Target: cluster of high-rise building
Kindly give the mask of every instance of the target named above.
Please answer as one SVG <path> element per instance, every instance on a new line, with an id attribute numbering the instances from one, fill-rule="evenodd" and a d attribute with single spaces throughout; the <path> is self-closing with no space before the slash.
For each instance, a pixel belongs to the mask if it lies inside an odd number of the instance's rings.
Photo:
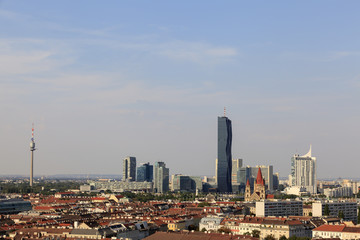
<path id="1" fill-rule="evenodd" d="M 220 193 L 245 192 L 246 188 L 250 186 L 251 190 L 255 189 L 260 171 L 266 192 L 271 192 L 279 187 L 279 175 L 275 173 L 272 165 L 267 165 L 245 166 L 243 159 L 232 158 L 232 123 L 230 119 L 225 116 L 218 117 L 217 156 L 216 161 L 215 182 L 208 178 L 203 179 L 200 177 L 178 174 L 170 177 L 169 170 L 164 162 L 156 162 L 153 166 L 149 163 L 144 163 L 140 166 L 136 168 L 136 158 L 131 156 L 127 157 L 123 160 L 123 182 L 152 182 L 154 191 L 160 193 L 166 192 L 170 190 L 175 191 L 190 191 L 215 190 Z M 289 178 L 290 192 L 296 190 L 308 192 L 312 194 L 317 193 L 316 174 L 316 158 L 312 156 L 311 146 L 309 152 L 302 156 L 295 154 L 291 160 L 291 174 Z"/>

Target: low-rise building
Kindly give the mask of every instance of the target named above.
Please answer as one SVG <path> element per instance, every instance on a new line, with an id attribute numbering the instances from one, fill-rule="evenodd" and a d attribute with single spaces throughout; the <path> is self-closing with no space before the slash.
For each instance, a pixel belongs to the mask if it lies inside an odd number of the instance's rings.
<path id="1" fill-rule="evenodd" d="M 329 188 L 324 189 L 324 195 L 331 198 L 334 197 L 352 197 L 353 195 L 353 191 L 351 187 L 343 186 L 345 187 Z"/>
<path id="2" fill-rule="evenodd" d="M 220 227 L 220 223 L 221 223 L 223 219 L 222 217 L 213 216 L 209 216 L 201 219 L 199 225 L 199 230 L 201 230 L 205 229 L 207 231 L 212 231 L 216 232 Z"/>
<path id="3" fill-rule="evenodd" d="M 312 206 L 312 213 L 314 217 L 330 216 L 335 217 L 341 217 L 346 221 L 352 221 L 357 224 L 357 203 L 354 201 L 348 201 L 342 200 L 344 201 L 318 201 L 313 203 Z"/>
<path id="4" fill-rule="evenodd" d="M 349 227 L 345 225 L 322 225 L 312 230 L 312 237 L 315 238 L 325 238 L 323 239 L 330 238 L 338 238 L 342 240 L 345 240 L 360 239 L 360 227 Z"/>
<path id="5" fill-rule="evenodd" d="M 256 202 L 256 215 L 257 217 L 278 216 L 302 216 L 303 214 L 303 205 L 302 201 L 286 200 L 266 200 L 262 201 Z"/>

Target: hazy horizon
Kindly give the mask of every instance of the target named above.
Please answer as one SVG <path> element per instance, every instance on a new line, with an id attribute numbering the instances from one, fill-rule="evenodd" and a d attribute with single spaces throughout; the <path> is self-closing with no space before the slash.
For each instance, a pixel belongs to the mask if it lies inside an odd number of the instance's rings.
<path id="1" fill-rule="evenodd" d="M 232 121 L 233 137 L 232 158 L 242 158 L 245 165 L 274 165 L 274 171 L 285 177 L 290 173 L 291 157 L 295 154 L 306 154 L 311 143 L 313 155 L 317 158 L 317 178 L 357 177 L 360 164 L 356 150 L 360 142 L 360 56 L 359 1 L 326 1 L 306 2 L 302 1 L 258 2 L 229 1 L 225 2 L 191 1 L 172 2 L 166 1 L 44 1 L 0 1 L 0 107 L 2 115 L 0 122 L 0 145 L 2 150 L 0 174 L 29 174 L 31 127 L 35 122 L 35 139 L 36 145 L 34 175 L 59 174 L 122 174 L 122 158 L 135 155 L 138 163 L 164 161 L 172 174 L 201 175 L 214 176 L 217 153 L 217 117 L 223 115 L 223 108 L 228 109 L 226 114 Z"/>

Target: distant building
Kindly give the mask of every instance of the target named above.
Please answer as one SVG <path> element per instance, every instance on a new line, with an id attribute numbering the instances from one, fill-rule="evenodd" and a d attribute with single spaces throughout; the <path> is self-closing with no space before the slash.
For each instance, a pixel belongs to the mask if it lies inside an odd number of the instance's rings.
<path id="1" fill-rule="evenodd" d="M 231 175 L 232 191 L 235 192 L 239 192 L 240 190 L 240 184 L 241 186 L 240 177 L 240 170 L 242 166 L 243 162 L 243 160 L 241 159 L 233 159 L 232 162 L 232 177 Z"/>
<path id="2" fill-rule="evenodd" d="M 255 167 L 247 166 L 241 167 L 239 168 L 237 176 L 237 184 L 239 185 L 240 191 L 244 191 L 246 186 L 247 180 L 249 180 L 252 189 L 254 186 L 254 180 L 256 179 L 259 167 L 261 169 L 262 175 L 265 181 L 265 185 L 267 190 L 271 191 L 274 190 L 274 177 L 276 178 L 277 176 L 273 174 L 273 166 L 271 165 L 266 166 L 262 165 L 258 165 Z M 235 179 L 233 179 L 233 187 L 234 185 Z"/>
<path id="3" fill-rule="evenodd" d="M 195 176 L 187 176 L 179 174 L 175 174 L 177 175 L 172 175 L 172 191 L 182 191 L 195 192 L 196 190 L 201 191 L 203 190 L 201 177 Z"/>
<path id="4" fill-rule="evenodd" d="M 87 184 L 83 184 L 85 185 L 80 185 L 80 192 L 90 192 L 95 189 L 94 186 L 92 186 Z"/>
<path id="5" fill-rule="evenodd" d="M 154 180 L 154 191 L 158 193 L 164 193 L 169 191 L 169 168 L 166 168 L 166 164 L 163 162 L 156 162 L 154 166 L 154 174 L 153 172 Z"/>
<path id="6" fill-rule="evenodd" d="M 294 155 L 291 160 L 291 186 L 296 186 L 305 187 L 307 191 L 311 193 L 311 194 L 315 194 L 317 193 L 316 170 L 316 158 L 312 156 L 311 147 L 310 145 L 310 149 L 308 153 L 302 156 L 300 156 L 297 154 Z"/>
<path id="7" fill-rule="evenodd" d="M 313 203 L 312 204 L 312 215 L 315 217 L 329 216 L 334 217 L 339 217 L 340 213 L 344 214 L 343 215 L 343 219 L 346 221 L 352 221 L 357 224 L 357 205 L 356 201 L 318 201 Z"/>
<path id="8" fill-rule="evenodd" d="M 137 176 L 136 181 L 141 182 L 152 182 L 153 180 L 153 165 L 150 165 L 150 163 L 143 163 L 142 165 L 137 168 Z"/>
<path id="9" fill-rule="evenodd" d="M 126 157 L 123 161 L 123 181 L 135 181 L 136 177 L 136 158 L 134 157 Z"/>
<path id="10" fill-rule="evenodd" d="M 153 183 L 151 182 L 134 182 L 114 181 L 110 182 L 109 180 L 108 182 L 102 181 L 93 181 L 89 183 L 92 187 L 93 185 L 96 190 L 102 190 L 107 191 L 105 190 L 110 190 L 113 192 L 136 191 L 139 192 L 152 192 L 153 190 Z"/>
<path id="11" fill-rule="evenodd" d="M 334 197 L 351 197 L 353 196 L 353 192 L 352 187 L 339 187 L 337 188 L 327 188 L 322 191 L 324 191 L 324 195 L 331 198 Z"/>
<path id="12" fill-rule="evenodd" d="M 219 192 L 232 192 L 231 180 L 232 170 L 232 155 L 231 151 L 232 141 L 232 127 L 231 120 L 224 116 L 222 117 L 218 117 L 218 144 L 217 151 L 218 149 L 217 165 L 216 169 L 217 171 L 216 175 L 217 179 L 217 187 Z"/>
<path id="13" fill-rule="evenodd" d="M 302 201 L 284 200 L 277 200 L 272 201 L 264 200 L 266 201 L 262 201 L 256 202 L 256 215 L 257 217 L 278 216 L 303 216 L 303 205 Z"/>
<path id="14" fill-rule="evenodd" d="M 257 201 L 265 199 L 266 197 L 265 182 L 262 176 L 262 173 L 260 168 L 258 168 L 257 178 L 256 179 L 254 183 L 253 193 L 252 191 L 251 193 L 251 186 L 249 180 L 247 180 L 247 183 L 245 191 L 245 201 Z"/>

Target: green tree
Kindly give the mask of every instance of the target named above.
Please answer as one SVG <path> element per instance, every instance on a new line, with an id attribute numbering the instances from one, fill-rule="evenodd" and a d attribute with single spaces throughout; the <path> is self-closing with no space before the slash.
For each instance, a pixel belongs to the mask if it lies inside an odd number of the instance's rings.
<path id="1" fill-rule="evenodd" d="M 338 215 L 338 216 L 340 219 L 344 219 L 344 215 L 343 211 L 339 210 Z"/>
<path id="2" fill-rule="evenodd" d="M 224 233 L 222 232 L 227 233 L 231 233 L 231 230 L 227 228 L 223 227 L 222 227 L 219 229 L 218 230 L 219 233 Z"/>
<path id="3" fill-rule="evenodd" d="M 265 240 L 275 240 L 275 238 L 271 233 L 269 236 L 268 234 L 265 238 Z"/>
<path id="4" fill-rule="evenodd" d="M 246 232 L 245 234 L 244 232 L 244 235 L 251 236 L 251 233 L 250 232 Z"/>
<path id="5" fill-rule="evenodd" d="M 256 238 L 259 238 L 260 236 L 260 231 L 258 230 L 253 230 L 251 235 Z"/>
<path id="6" fill-rule="evenodd" d="M 206 230 L 205 226 L 204 228 L 201 229 L 201 232 L 205 232 Z"/>
<path id="7" fill-rule="evenodd" d="M 204 207 L 209 206 L 211 205 L 207 202 L 201 202 L 203 203 L 199 203 L 198 206 L 199 207 Z"/>
<path id="8" fill-rule="evenodd" d="M 359 206 L 358 213 L 357 223 L 360 224 L 360 208 Z"/>
<path id="9" fill-rule="evenodd" d="M 324 208 L 324 214 L 322 215 L 326 216 L 329 216 L 330 214 L 329 206 L 327 203 Z"/>
<path id="10" fill-rule="evenodd" d="M 288 240 L 285 235 L 283 235 L 278 239 L 281 240 Z"/>
<path id="11" fill-rule="evenodd" d="M 313 215 L 312 212 L 309 212 L 309 216 L 312 216 Z"/>

